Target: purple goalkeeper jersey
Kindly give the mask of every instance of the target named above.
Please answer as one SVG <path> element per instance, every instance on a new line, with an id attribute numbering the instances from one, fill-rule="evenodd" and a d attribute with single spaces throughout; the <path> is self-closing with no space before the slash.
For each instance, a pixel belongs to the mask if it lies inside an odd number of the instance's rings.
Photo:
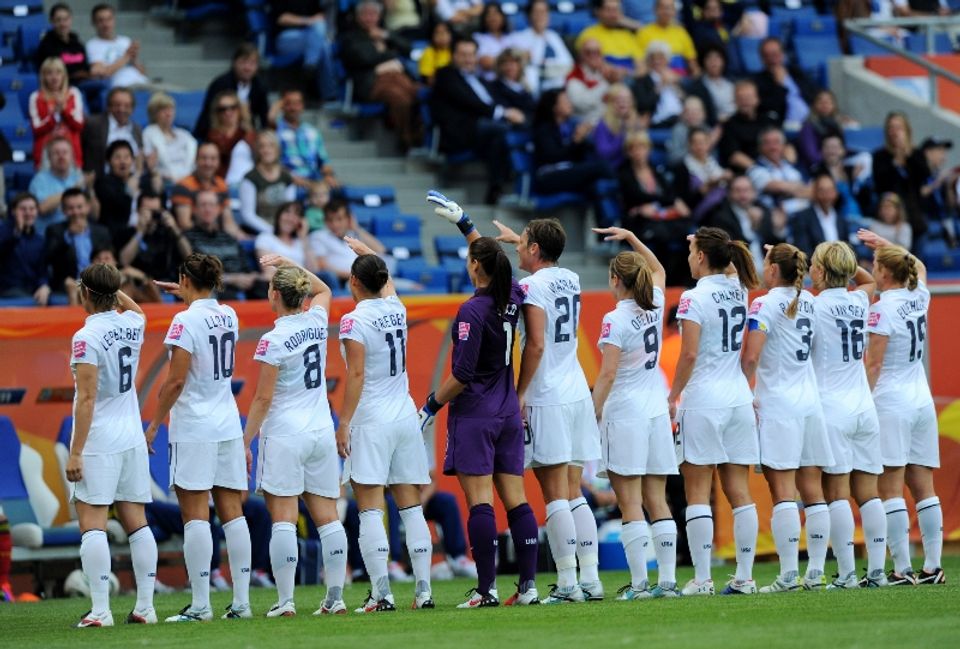
<path id="1" fill-rule="evenodd" d="M 503 314 L 498 314 L 492 297 L 478 291 L 460 307 L 452 327 L 452 375 L 467 387 L 450 404 L 450 416 L 479 418 L 511 416 L 519 412 L 519 403 L 515 387 L 512 361 L 514 340 L 523 301 L 523 293 L 518 283 L 513 281 L 509 302 Z"/>

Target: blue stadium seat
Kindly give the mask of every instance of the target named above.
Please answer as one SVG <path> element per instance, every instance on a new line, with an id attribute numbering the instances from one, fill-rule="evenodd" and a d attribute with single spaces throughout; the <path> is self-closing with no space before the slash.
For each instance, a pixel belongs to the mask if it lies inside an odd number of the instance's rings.
<path id="1" fill-rule="evenodd" d="M 49 26 L 23 25 L 18 28 L 16 37 L 14 41 L 14 53 L 24 71 L 36 71 L 35 58 L 42 36 L 49 28 Z"/>
<path id="2" fill-rule="evenodd" d="M 8 38 L 14 38 L 20 27 L 32 27 L 44 29 L 49 28 L 49 24 L 46 16 L 41 12 L 18 16 L 11 13 L 6 13 L 0 14 L 0 34 Z"/>
<path id="3" fill-rule="evenodd" d="M 202 109 L 205 91 L 186 91 L 184 92 L 171 92 L 170 94 L 176 102 L 175 119 L 175 125 L 192 132 Z"/>
<path id="4" fill-rule="evenodd" d="M 10 162 L 2 164 L 6 189 L 18 192 L 27 191 L 31 180 L 35 172 L 34 166 L 32 161 L 25 161 L 21 162 Z"/>
<path id="5" fill-rule="evenodd" d="M 532 152 L 533 148 L 530 133 L 525 131 L 510 131 L 507 136 L 510 153 L 511 164 L 518 177 L 516 192 L 522 204 L 530 206 L 536 211 L 548 211 L 571 205 L 581 204 L 585 202 L 585 198 L 582 194 L 570 192 L 563 192 L 551 194 L 535 194 L 532 189 L 534 169 Z"/>
<path id="6" fill-rule="evenodd" d="M 850 46 L 852 54 L 863 56 L 888 56 L 893 54 L 882 47 L 864 39 L 855 34 L 850 34 Z M 892 43 L 892 39 L 883 39 L 888 40 Z"/>
<path id="7" fill-rule="evenodd" d="M 394 188 L 390 186 L 346 186 L 342 188 L 342 192 L 346 200 L 351 204 L 364 205 L 371 207 L 375 207 L 396 201 L 396 196 Z"/>
<path id="8" fill-rule="evenodd" d="M 906 47 L 908 51 L 919 54 L 927 54 L 927 38 L 926 34 L 920 33 L 908 35 L 906 39 Z M 941 32 L 934 34 L 933 53 L 938 54 L 952 53 L 955 49 L 949 34 Z"/>
<path id="9" fill-rule="evenodd" d="M 43 5 L 42 0 L 0 0 L 0 14 L 23 15 L 43 12 Z"/>
<path id="10" fill-rule="evenodd" d="M 372 228 L 373 226 L 372 234 L 378 237 L 383 236 L 420 236 L 421 220 L 418 216 L 410 215 L 380 214 L 373 215 Z"/>
<path id="11" fill-rule="evenodd" d="M 147 105 L 153 93 L 148 90 L 133 90 L 134 100 L 134 108 L 131 118 L 133 122 L 138 124 L 144 129 L 149 123 L 149 119 L 147 109 Z"/>
<path id="12" fill-rule="evenodd" d="M 563 36 L 570 36 L 575 37 L 586 28 L 594 23 L 595 19 L 591 12 L 587 9 L 579 9 L 562 15 L 561 22 L 562 27 L 557 31 Z"/>
<path id="13" fill-rule="evenodd" d="M 399 260 L 404 260 L 422 257 L 423 253 L 423 248 L 422 241 L 419 235 L 401 235 L 389 235 L 377 236 L 378 239 L 392 256 Z"/>
<path id="14" fill-rule="evenodd" d="M 851 128 L 845 129 L 844 134 L 845 145 L 849 152 L 869 152 L 883 145 L 884 141 L 883 127 L 862 127 L 857 129 Z"/>
<path id="15" fill-rule="evenodd" d="M 842 55 L 840 44 L 835 34 L 824 34 L 820 35 L 798 35 L 794 37 L 794 45 L 796 53 L 796 62 L 803 69 L 809 73 L 815 75 L 822 86 L 827 87 L 827 65 L 829 60 Z"/>
<path id="16" fill-rule="evenodd" d="M 804 15 L 795 18 L 793 24 L 793 35 L 794 39 L 799 36 L 829 35 L 836 37 L 837 29 L 836 19 L 832 16 Z M 799 53 L 799 46 L 797 50 Z"/>
<path id="17" fill-rule="evenodd" d="M 741 37 L 737 39 L 737 48 L 740 63 L 744 71 L 752 74 L 760 72 L 763 67 L 759 52 L 759 46 L 763 39 Z"/>
<path id="18" fill-rule="evenodd" d="M 434 238 L 434 244 L 437 257 L 441 260 L 448 259 L 452 259 L 462 264 L 467 255 L 468 245 L 463 237 L 458 235 L 436 235 Z"/>
<path id="19" fill-rule="evenodd" d="M 0 474 L 0 501 L 11 524 L 14 537 L 19 536 L 17 528 L 22 526 L 30 540 L 29 547 L 33 548 L 75 545 L 80 543 L 81 534 L 78 527 L 43 527 L 38 524 L 37 518 L 29 499 L 29 494 L 21 467 L 21 444 L 12 421 L 7 416 L 0 416 L 0 454 L 3 464 Z"/>
<path id="20" fill-rule="evenodd" d="M 646 24 L 653 22 L 655 18 L 655 0 L 626 0 L 623 4 L 623 10 L 625 15 Z"/>
<path id="21" fill-rule="evenodd" d="M 449 274 L 443 267 L 431 265 L 421 259 L 413 259 L 405 261 L 398 261 L 397 275 L 402 278 L 414 281 L 424 286 L 427 291 L 447 293 L 449 289 Z"/>
<path id="22" fill-rule="evenodd" d="M 351 203 L 350 208 L 353 214 L 364 229 L 370 230 L 375 216 L 383 215 L 396 216 L 400 215 L 399 208 L 395 202 L 387 202 L 377 206 L 368 206 L 360 204 Z"/>

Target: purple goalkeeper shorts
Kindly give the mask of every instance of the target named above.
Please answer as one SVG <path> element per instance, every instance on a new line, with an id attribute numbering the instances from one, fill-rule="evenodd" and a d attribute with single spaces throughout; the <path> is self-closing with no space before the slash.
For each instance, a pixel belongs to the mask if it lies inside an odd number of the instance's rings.
<path id="1" fill-rule="evenodd" d="M 524 472 L 524 432 L 520 412 L 510 417 L 499 417 L 479 418 L 450 416 L 448 420 L 447 443 L 443 471 L 445 475 L 454 475 L 461 474 L 482 476 L 502 473 L 522 476 Z"/>

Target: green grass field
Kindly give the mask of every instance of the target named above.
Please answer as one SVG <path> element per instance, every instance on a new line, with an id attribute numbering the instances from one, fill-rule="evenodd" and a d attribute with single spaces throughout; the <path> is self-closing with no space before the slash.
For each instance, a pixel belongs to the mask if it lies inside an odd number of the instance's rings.
<path id="1" fill-rule="evenodd" d="M 630 602 L 614 602 L 616 589 L 627 581 L 626 573 L 602 573 L 608 599 L 600 603 L 461 611 L 455 608 L 471 584 L 464 580 L 435 583 L 433 592 L 439 608 L 432 611 L 409 611 L 413 585 L 396 585 L 397 613 L 313 618 L 311 614 L 319 604 L 321 590 L 316 587 L 297 588 L 298 617 L 266 620 L 262 615 L 276 599 L 273 589 L 252 589 L 252 603 L 257 618 L 187 625 L 119 626 L 113 628 L 81 630 L 70 628 L 87 609 L 87 600 L 58 600 L 33 604 L 0 605 L 0 646 L 7 648 L 50 647 L 179 647 L 222 648 L 323 646 L 388 648 L 395 647 L 474 647 L 565 648 L 658 645 L 677 647 L 691 646 L 776 647 L 947 647 L 960 645 L 960 557 L 948 557 L 943 565 L 951 582 L 944 586 L 906 587 L 840 592 L 803 592 L 764 596 L 695 598 Z M 160 616 L 171 615 L 189 601 L 188 593 L 160 596 L 155 603 Z M 111 602 L 116 622 L 122 622 L 134 599 L 120 596 Z M 346 601 L 351 608 L 359 605 L 366 592 L 366 583 L 346 588 Z M 756 565 L 758 584 L 771 581 L 777 568 L 772 562 Z M 213 593 L 213 606 L 220 611 L 229 603 L 229 593 Z M 509 576 L 500 579 L 501 597 L 509 596 Z M 724 567 L 713 569 L 718 586 L 725 577 Z M 539 579 L 541 595 L 547 591 L 548 576 Z M 690 568 L 679 571 L 681 582 L 692 576 Z"/>

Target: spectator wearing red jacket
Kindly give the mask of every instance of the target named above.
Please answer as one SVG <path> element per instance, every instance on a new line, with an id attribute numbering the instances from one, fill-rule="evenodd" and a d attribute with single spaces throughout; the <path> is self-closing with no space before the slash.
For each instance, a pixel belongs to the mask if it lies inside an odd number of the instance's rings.
<path id="1" fill-rule="evenodd" d="M 40 168 L 42 161 L 42 154 L 47 141 L 55 135 L 64 137 L 69 140 L 73 149 L 75 162 L 78 167 L 82 167 L 82 152 L 80 137 L 84 124 L 84 110 L 82 96 L 78 89 L 69 85 L 66 67 L 61 58 L 50 58 L 44 61 L 40 68 L 39 77 L 39 89 L 29 96 L 29 113 L 33 135 L 33 151 L 35 167 Z"/>

